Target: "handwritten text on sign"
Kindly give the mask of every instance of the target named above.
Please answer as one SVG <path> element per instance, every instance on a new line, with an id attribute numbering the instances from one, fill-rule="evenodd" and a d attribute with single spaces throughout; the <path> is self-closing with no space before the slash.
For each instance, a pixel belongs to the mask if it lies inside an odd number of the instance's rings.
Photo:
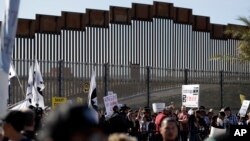
<path id="1" fill-rule="evenodd" d="M 118 105 L 117 95 L 115 94 L 111 94 L 113 95 L 110 95 L 103 97 L 106 111 L 107 113 L 107 115 L 111 115 L 113 112 L 113 107 L 116 105 Z"/>
<path id="2" fill-rule="evenodd" d="M 199 85 L 182 85 L 182 105 L 186 106 L 187 107 L 198 107 L 199 105 Z"/>

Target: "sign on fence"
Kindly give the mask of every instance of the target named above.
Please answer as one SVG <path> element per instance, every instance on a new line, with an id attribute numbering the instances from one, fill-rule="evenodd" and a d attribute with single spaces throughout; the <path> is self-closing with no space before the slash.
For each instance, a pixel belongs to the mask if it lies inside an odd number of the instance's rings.
<path id="1" fill-rule="evenodd" d="M 199 107 L 199 87 L 201 86 L 197 85 L 182 85 L 182 105 L 184 105 L 184 106 L 193 108 L 195 107 Z"/>
<path id="2" fill-rule="evenodd" d="M 239 112 L 240 116 L 245 117 L 246 114 L 249 106 L 250 102 L 249 100 L 244 100 L 241 107 Z"/>
<path id="3" fill-rule="evenodd" d="M 67 102 L 67 98 L 65 97 L 52 97 L 52 108 L 55 109 L 58 105 L 63 104 L 65 104 Z"/>
<path id="4" fill-rule="evenodd" d="M 165 103 L 154 103 L 152 104 L 153 110 L 153 112 L 156 113 L 162 112 L 165 107 Z"/>
<path id="5" fill-rule="evenodd" d="M 89 82 L 85 82 L 84 84 L 83 82 L 83 92 L 87 94 L 89 91 L 90 86 Z"/>
<path id="6" fill-rule="evenodd" d="M 113 95 L 110 95 L 103 97 L 105 107 L 107 115 L 110 116 L 108 115 L 112 115 L 113 111 L 113 107 L 116 105 L 118 105 L 117 95 L 115 94 L 111 94 Z"/>

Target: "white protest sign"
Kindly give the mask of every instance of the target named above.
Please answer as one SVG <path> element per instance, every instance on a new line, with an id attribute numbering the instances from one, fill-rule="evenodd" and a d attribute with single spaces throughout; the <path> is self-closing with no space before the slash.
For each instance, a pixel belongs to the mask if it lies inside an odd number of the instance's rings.
<path id="1" fill-rule="evenodd" d="M 113 95 L 113 91 L 108 91 L 108 96 L 111 95 Z"/>
<path id="2" fill-rule="evenodd" d="M 165 107 L 165 103 L 154 103 L 152 104 L 153 110 L 154 113 L 162 112 Z"/>
<path id="3" fill-rule="evenodd" d="M 201 86 L 197 85 L 182 85 L 182 105 L 184 105 L 184 106 L 192 108 L 199 107 L 199 87 Z"/>
<path id="4" fill-rule="evenodd" d="M 250 102 L 249 100 L 244 100 L 241 107 L 239 112 L 240 116 L 245 117 L 246 114 L 249 106 Z"/>
<path id="5" fill-rule="evenodd" d="M 105 107 L 107 115 L 111 115 L 113 112 L 113 107 L 116 105 L 118 105 L 117 95 L 115 94 L 111 94 L 113 95 L 110 95 L 103 97 Z"/>

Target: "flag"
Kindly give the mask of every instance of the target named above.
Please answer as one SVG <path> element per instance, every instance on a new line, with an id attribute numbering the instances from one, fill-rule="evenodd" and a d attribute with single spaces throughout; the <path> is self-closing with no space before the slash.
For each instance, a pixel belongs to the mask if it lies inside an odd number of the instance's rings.
<path id="1" fill-rule="evenodd" d="M 40 67 L 37 60 L 36 59 L 35 63 L 33 75 L 33 81 L 32 81 L 34 85 L 32 85 L 32 98 L 31 102 L 33 106 L 37 107 L 37 106 L 42 108 L 43 109 L 45 108 L 43 95 L 42 92 L 44 89 L 45 88 L 42 76 L 40 69 Z"/>
<path id="2" fill-rule="evenodd" d="M 246 98 L 245 97 L 245 96 L 246 95 L 240 94 L 240 97 L 241 105 Z"/>
<path id="3" fill-rule="evenodd" d="M 37 90 L 42 96 L 42 92 L 44 88 L 45 88 L 43 79 L 40 71 L 40 67 L 37 60 L 35 61 L 34 74 L 34 85 L 37 89 Z"/>
<path id="4" fill-rule="evenodd" d="M 28 109 L 30 105 L 30 103 L 27 99 L 22 101 L 21 102 L 14 106 L 15 107 L 10 108 L 10 110 L 19 110 L 19 111 Z"/>
<path id="5" fill-rule="evenodd" d="M 94 71 L 91 78 L 90 87 L 88 97 L 88 103 L 89 107 L 94 109 L 96 112 L 98 109 L 97 95 L 96 90 L 96 76 L 95 71 Z"/>
<path id="6" fill-rule="evenodd" d="M 9 80 L 12 78 L 16 76 L 16 73 L 14 68 L 12 64 L 10 64 L 9 75 Z"/>
<path id="7" fill-rule="evenodd" d="M 0 51 L 0 79 L 1 77 L 0 86 L 0 118 L 5 116 L 7 110 L 8 88 L 8 76 L 11 60 L 12 53 L 13 49 L 16 32 L 17 23 L 17 19 L 19 7 L 20 0 L 5 0 L 5 4 L 4 17 L 1 28 Z"/>
<path id="8" fill-rule="evenodd" d="M 32 90 L 32 97 L 31 102 L 32 104 L 30 105 L 33 105 L 34 107 L 38 107 L 37 106 L 43 109 L 45 108 L 44 100 L 43 96 L 39 93 L 35 87 L 33 85 Z"/>
<path id="9" fill-rule="evenodd" d="M 33 65 L 31 65 L 29 69 L 28 85 L 27 87 L 26 94 L 26 99 L 29 99 L 31 103 L 32 96 L 32 92 L 33 82 Z"/>

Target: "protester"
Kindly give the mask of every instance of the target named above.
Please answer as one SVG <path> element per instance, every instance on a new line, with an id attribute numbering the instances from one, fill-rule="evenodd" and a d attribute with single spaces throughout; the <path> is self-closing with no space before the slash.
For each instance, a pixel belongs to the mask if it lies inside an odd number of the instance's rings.
<path id="1" fill-rule="evenodd" d="M 180 128 L 180 133 L 182 140 L 183 141 L 187 141 L 188 135 L 188 114 L 185 106 L 182 106 L 181 109 L 181 111 L 178 116 L 178 121 L 180 122 L 181 130 Z"/>
<path id="2" fill-rule="evenodd" d="M 199 122 L 200 112 L 199 110 L 195 110 L 194 114 L 189 117 L 188 126 L 189 124 L 189 141 L 201 141 L 202 139 L 199 132 L 200 131 L 199 129 L 200 127 Z"/>
<path id="3" fill-rule="evenodd" d="M 157 114 L 153 114 L 155 115 L 152 115 L 152 119 L 149 123 L 148 127 L 149 137 L 149 141 L 155 141 L 156 140 L 156 136 L 155 133 L 156 135 L 156 130 L 155 121 Z"/>
<path id="4" fill-rule="evenodd" d="M 127 119 L 126 117 L 128 127 L 128 131 L 129 135 L 133 136 L 137 136 L 138 135 L 138 131 L 136 125 L 135 112 L 134 114 L 132 110 L 130 110 L 127 115 Z"/>
<path id="5" fill-rule="evenodd" d="M 109 132 L 110 134 L 115 133 L 127 133 L 128 130 L 128 126 L 126 122 L 126 115 L 125 118 L 123 114 L 124 114 L 123 112 L 122 116 L 119 112 L 119 110 L 118 106 L 114 106 L 113 109 L 113 113 L 110 118 L 109 121 L 110 132 Z"/>
<path id="6" fill-rule="evenodd" d="M 125 134 L 113 134 L 109 136 L 108 141 L 137 141 L 137 139 L 133 137 L 129 136 Z"/>
<path id="7" fill-rule="evenodd" d="M 140 121 L 140 127 L 139 132 L 140 130 L 140 135 L 139 140 L 142 141 L 147 141 L 148 133 L 148 128 L 149 122 L 147 120 L 146 116 L 143 116 L 141 120 Z"/>
<path id="8" fill-rule="evenodd" d="M 179 136 L 177 123 L 175 119 L 171 118 L 164 118 L 161 123 L 160 129 L 160 133 L 162 138 L 162 141 L 176 141 L 180 140 Z"/>
<path id="9" fill-rule="evenodd" d="M 237 125 L 238 124 L 238 120 L 235 114 L 234 116 L 231 112 L 231 111 L 230 107 L 226 107 L 224 110 L 225 114 L 226 114 L 226 118 L 228 119 L 230 125 Z"/>
<path id="10" fill-rule="evenodd" d="M 35 115 L 33 111 L 31 110 L 27 109 L 22 111 L 24 113 L 25 119 L 24 124 L 24 128 L 22 134 L 26 137 L 31 140 L 35 140 Z"/>
<path id="11" fill-rule="evenodd" d="M 39 140 L 42 141 L 96 141 L 101 141 L 105 140 L 105 137 L 104 137 L 100 127 L 99 127 L 97 118 L 97 114 L 94 110 L 87 107 L 88 106 L 77 105 L 73 106 L 65 105 L 60 107 L 53 113 L 48 117 L 42 130 L 39 134 Z"/>
<path id="12" fill-rule="evenodd" d="M 25 118 L 26 118 L 24 113 L 20 111 L 10 111 L 3 120 L 3 124 L 4 136 L 11 140 L 12 141 L 31 141 L 28 138 L 21 134 L 21 132 L 24 128 L 25 122 Z"/>
<path id="13" fill-rule="evenodd" d="M 222 111 L 220 112 L 219 112 L 217 120 L 217 127 L 220 128 L 225 129 L 229 128 L 229 122 L 227 118 L 226 117 L 225 113 Z"/>

